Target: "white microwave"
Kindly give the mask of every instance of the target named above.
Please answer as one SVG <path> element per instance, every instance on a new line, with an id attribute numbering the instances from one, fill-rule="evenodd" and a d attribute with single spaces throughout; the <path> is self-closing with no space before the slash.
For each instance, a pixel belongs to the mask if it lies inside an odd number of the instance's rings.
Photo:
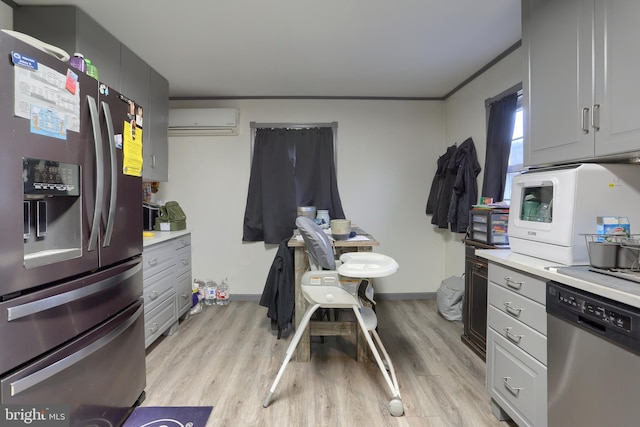
<path id="1" fill-rule="evenodd" d="M 596 234 L 596 217 L 601 216 L 620 216 L 629 218 L 632 232 L 640 229 L 640 165 L 622 164 L 592 164 L 586 163 L 537 169 L 523 173 L 513 178 L 508 228 L 510 247 L 513 252 L 532 256 L 565 265 L 586 265 L 590 263 L 584 234 Z"/>

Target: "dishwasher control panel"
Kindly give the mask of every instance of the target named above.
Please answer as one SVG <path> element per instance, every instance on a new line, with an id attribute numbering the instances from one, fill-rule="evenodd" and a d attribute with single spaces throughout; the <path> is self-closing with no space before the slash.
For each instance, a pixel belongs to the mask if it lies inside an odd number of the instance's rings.
<path id="1" fill-rule="evenodd" d="M 607 323 L 610 325 L 624 330 L 630 332 L 632 328 L 631 316 L 624 314 L 601 303 L 582 298 L 570 292 L 560 290 L 557 292 L 558 302 L 572 310 L 587 315 L 592 319 Z"/>

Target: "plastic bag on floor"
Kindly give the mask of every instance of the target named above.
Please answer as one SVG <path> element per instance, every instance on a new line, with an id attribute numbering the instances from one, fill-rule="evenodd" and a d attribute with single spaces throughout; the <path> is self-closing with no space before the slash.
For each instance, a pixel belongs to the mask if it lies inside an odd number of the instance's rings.
<path id="1" fill-rule="evenodd" d="M 443 280 L 436 294 L 436 300 L 438 312 L 446 319 L 451 321 L 462 320 L 462 309 L 464 294 L 464 281 L 462 277 L 452 276 Z"/>

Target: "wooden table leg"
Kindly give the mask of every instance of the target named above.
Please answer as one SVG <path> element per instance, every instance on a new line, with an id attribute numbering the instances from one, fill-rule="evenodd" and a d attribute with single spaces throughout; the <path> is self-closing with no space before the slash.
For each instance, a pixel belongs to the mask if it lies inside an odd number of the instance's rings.
<path id="1" fill-rule="evenodd" d="M 295 288 L 295 325 L 297 330 L 307 308 L 307 304 L 301 290 L 302 277 L 308 268 L 308 262 L 306 253 L 304 247 L 295 247 L 294 256 Z M 310 329 L 308 325 L 300 340 L 295 352 L 295 360 L 301 362 L 308 362 L 310 359 Z"/>

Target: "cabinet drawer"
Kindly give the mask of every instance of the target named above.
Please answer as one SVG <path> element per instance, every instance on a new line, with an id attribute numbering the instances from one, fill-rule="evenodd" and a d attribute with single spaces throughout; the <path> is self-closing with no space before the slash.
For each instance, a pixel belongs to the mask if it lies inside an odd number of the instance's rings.
<path id="1" fill-rule="evenodd" d="M 546 302 L 546 284 L 544 280 L 540 278 L 512 269 L 493 263 L 489 263 L 489 279 L 491 282 L 525 296 L 544 305 Z"/>
<path id="2" fill-rule="evenodd" d="M 162 301 L 160 305 L 153 310 L 145 314 L 145 348 L 147 347 L 166 330 L 176 321 L 176 302 L 175 298 L 171 297 Z"/>
<path id="3" fill-rule="evenodd" d="M 488 291 L 489 295 L 488 299 L 490 304 L 500 311 L 534 329 L 546 336 L 546 315 L 545 306 L 500 286 L 490 282 Z"/>
<path id="4" fill-rule="evenodd" d="M 187 272 L 191 270 L 191 249 L 190 245 L 185 247 L 181 248 L 175 252 L 175 269 L 176 277 L 182 275 Z"/>
<path id="5" fill-rule="evenodd" d="M 175 277 L 172 269 L 171 268 L 149 278 L 145 278 L 143 281 L 143 285 L 144 309 L 146 313 L 155 308 L 158 304 L 169 296 L 169 295 L 174 293 L 174 287 Z"/>
<path id="6" fill-rule="evenodd" d="M 176 296 L 177 304 L 178 316 L 180 316 L 190 309 L 192 305 L 192 285 L 191 274 L 190 270 L 185 273 L 177 278 L 176 287 Z"/>
<path id="7" fill-rule="evenodd" d="M 191 246 L 191 237 L 190 233 L 185 235 L 181 236 L 174 239 L 174 249 L 178 250 L 184 247 Z"/>
<path id="8" fill-rule="evenodd" d="M 487 388 L 492 398 L 499 404 L 501 408 L 511 416 L 518 426 L 547 427 L 547 368 L 539 362 L 513 345 L 489 327 L 488 332 L 487 383 Z"/>
<path id="9" fill-rule="evenodd" d="M 143 276 L 146 278 L 166 269 L 171 267 L 174 263 L 174 254 L 173 245 L 165 243 L 163 244 L 154 245 L 144 249 L 142 259 L 143 257 Z"/>
<path id="10" fill-rule="evenodd" d="M 488 326 L 515 346 L 523 350 L 545 365 L 547 362 L 547 340 L 545 336 L 511 317 L 503 312 L 490 305 L 488 311 Z"/>

